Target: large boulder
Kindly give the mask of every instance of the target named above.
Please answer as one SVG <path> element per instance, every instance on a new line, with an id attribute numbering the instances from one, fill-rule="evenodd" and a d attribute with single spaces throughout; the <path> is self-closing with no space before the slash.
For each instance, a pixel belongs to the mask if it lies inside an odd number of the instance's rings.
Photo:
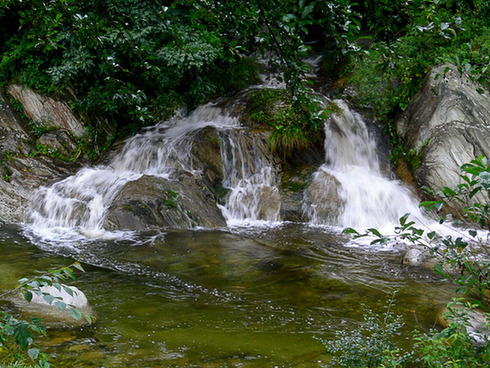
<path id="1" fill-rule="evenodd" d="M 191 148 L 191 153 L 195 159 L 194 164 L 196 168 L 202 170 L 202 175 L 210 187 L 215 187 L 220 185 L 223 180 L 223 164 L 221 158 L 220 137 L 217 129 L 212 126 L 207 126 L 197 131 L 193 138 L 193 142 Z"/>
<path id="2" fill-rule="evenodd" d="M 340 215 L 344 208 L 345 204 L 339 193 L 341 184 L 335 177 L 323 169 L 321 168 L 314 174 L 310 183 L 306 189 L 306 206 L 308 213 L 308 217 L 316 224 L 336 224 Z"/>
<path id="3" fill-rule="evenodd" d="M 202 180 L 185 171 L 176 171 L 168 178 L 149 176 L 143 176 L 139 179 L 126 184 L 118 194 L 109 209 L 104 221 L 104 228 L 108 230 L 139 230 L 165 228 L 177 228 L 181 229 L 197 227 L 213 228 L 226 226 L 226 222 L 216 204 L 215 197 Z"/>
<path id="4" fill-rule="evenodd" d="M 444 65 L 433 68 L 427 75 L 422 90 L 412 101 L 406 111 L 397 122 L 397 128 L 400 135 L 405 138 L 409 146 L 421 155 L 421 164 L 415 175 L 418 185 L 438 189 L 446 186 L 455 187 L 460 183 L 461 166 L 480 155 L 490 157 L 490 100 L 488 91 L 482 92 L 481 87 L 472 81 L 465 73 L 461 74 L 455 66 L 449 65 Z"/>

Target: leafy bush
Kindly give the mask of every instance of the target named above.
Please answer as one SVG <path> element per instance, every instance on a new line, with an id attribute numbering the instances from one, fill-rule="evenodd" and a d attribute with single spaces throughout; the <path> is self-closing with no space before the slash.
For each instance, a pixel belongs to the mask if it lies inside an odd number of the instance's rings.
<path id="1" fill-rule="evenodd" d="M 410 100 L 419 90 L 427 73 L 432 66 L 449 62 L 457 66 L 461 73 L 465 72 L 474 80 L 481 84 L 480 93 L 487 93 L 484 88 L 489 86 L 490 68 L 490 24 L 488 15 L 488 6 L 479 1 L 418 0 L 409 2 L 401 1 L 367 1 L 363 3 L 364 13 L 363 21 L 374 41 L 365 52 L 352 55 L 351 64 L 345 69 L 345 73 L 356 88 L 357 94 L 355 98 L 359 104 L 372 109 L 373 115 L 385 125 L 385 130 L 394 148 L 391 160 L 396 164 L 398 160 L 407 150 L 396 132 L 395 120 L 398 113 L 406 109 Z M 395 13 L 395 17 L 381 16 Z"/>
<path id="2" fill-rule="evenodd" d="M 282 89 L 262 89 L 253 93 L 248 104 L 249 115 L 252 122 L 261 125 L 268 125 L 272 127 L 272 134 L 269 142 L 272 150 L 286 158 L 290 157 L 294 152 L 304 150 L 310 147 L 321 139 L 321 134 L 322 122 L 330 110 L 320 110 L 317 106 L 318 102 L 314 100 L 311 96 L 304 96 L 304 98 L 300 103 L 288 90 Z"/>
<path id="3" fill-rule="evenodd" d="M 328 353 L 335 354 L 329 364 L 335 367 L 365 368 L 387 366 L 397 367 L 410 358 L 410 354 L 402 354 L 400 349 L 392 340 L 394 336 L 399 334 L 403 325 L 402 316 L 394 314 L 393 309 L 395 301 L 395 294 L 388 301 L 385 307 L 386 311 L 381 314 L 373 314 L 372 310 L 366 309 L 364 315 L 364 323 L 358 328 L 352 331 L 342 330 L 336 332 L 336 339 L 332 341 L 322 341 L 326 345 Z"/>
<path id="4" fill-rule="evenodd" d="M 490 166 L 486 157 L 481 156 L 462 166 L 461 184 L 456 188 L 446 187 L 437 191 L 427 189 L 433 200 L 422 202 L 421 207 L 438 212 L 446 205 L 461 205 L 467 231 L 459 230 L 460 236 L 443 236 L 431 229 L 419 228 L 415 222 L 410 220 L 408 214 L 401 217 L 399 226 L 395 227 L 394 235 L 390 236 L 383 235 L 376 228 L 368 229 L 362 234 L 350 228 L 344 230 L 345 233 L 352 234 L 356 237 L 375 237 L 371 244 L 379 243 L 383 244 L 397 240 L 403 241 L 426 247 L 430 252 L 439 256 L 440 261 L 435 267 L 435 271 L 453 281 L 459 286 L 457 292 L 478 297 L 477 301 L 471 303 L 454 300 L 447 305 L 448 312 L 444 315 L 449 325 L 441 331 L 433 330 L 429 332 L 416 332 L 413 337 L 415 344 L 413 356 L 418 358 L 411 363 L 424 367 L 487 367 L 490 363 L 490 315 L 488 311 L 490 301 L 486 295 L 490 289 L 490 262 L 487 244 L 488 240 L 481 236 L 478 230 L 490 230 L 490 208 L 488 202 L 490 191 Z M 482 333 L 483 341 L 478 341 L 470 331 L 472 316 L 474 307 L 484 308 L 482 314 L 486 320 Z M 371 353 L 374 358 L 380 360 L 379 354 Z M 365 354 L 356 351 L 355 356 Z M 443 216 L 439 222 L 447 221 Z M 390 359 L 394 355 L 387 351 Z M 399 366 L 394 364 L 390 361 L 390 366 Z M 344 354 L 350 355 L 347 349 Z"/>
<path id="5" fill-rule="evenodd" d="M 41 351 L 40 347 L 35 340 L 37 335 L 46 336 L 46 329 L 38 318 L 34 318 L 29 321 L 18 319 L 9 313 L 4 311 L 0 311 L 0 366 L 13 367 L 19 367 L 28 366 L 28 362 L 32 362 L 34 367 L 39 368 L 49 368 L 48 355 Z M 44 287 L 52 286 L 59 291 L 63 290 L 68 294 L 73 296 L 74 292 L 70 287 L 61 283 L 71 280 L 76 280 L 74 273 L 74 268 L 84 272 L 82 267 L 77 261 L 70 266 L 48 271 L 31 278 L 24 278 L 18 281 L 17 286 L 12 290 L 0 295 L 0 298 L 21 291 L 26 301 L 31 302 L 34 293 L 45 300 L 48 304 L 52 304 L 57 307 L 60 311 L 66 311 L 79 322 L 84 317 L 88 323 L 93 323 L 93 318 L 89 315 L 83 313 L 73 305 L 67 305 L 61 297 L 56 297 L 43 290 Z"/>
<path id="6" fill-rule="evenodd" d="M 415 349 L 419 356 L 418 361 L 425 366 L 433 368 L 454 367 L 465 367 L 469 368 L 478 367 L 487 367 L 490 362 L 490 344 L 488 341 L 482 345 L 471 334 L 469 330 L 471 326 L 470 320 L 471 310 L 476 306 L 469 303 L 464 303 L 454 300 L 447 305 L 448 311 L 444 316 L 449 323 L 448 327 L 444 328 L 442 331 L 432 330 L 428 333 L 414 333 Z M 483 333 L 487 335 L 490 331 L 487 327 Z M 487 315 L 488 323 L 490 322 L 490 316 Z"/>

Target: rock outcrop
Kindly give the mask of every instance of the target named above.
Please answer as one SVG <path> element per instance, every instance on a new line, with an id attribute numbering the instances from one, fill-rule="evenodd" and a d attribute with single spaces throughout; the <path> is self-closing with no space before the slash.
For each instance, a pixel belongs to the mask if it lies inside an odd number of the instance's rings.
<path id="1" fill-rule="evenodd" d="M 460 183 L 461 165 L 475 159 L 479 154 L 490 158 L 490 100 L 488 91 L 484 91 L 465 74 L 461 74 L 455 66 L 449 65 L 443 65 L 434 68 L 426 77 L 422 91 L 414 98 L 406 112 L 402 115 L 397 124 L 397 128 L 400 135 L 405 138 L 409 146 L 421 154 L 421 166 L 415 173 L 417 184 L 435 189 L 442 188 L 446 186 L 455 187 Z"/>
<path id="2" fill-rule="evenodd" d="M 49 97 L 43 96 L 37 93 L 31 89 L 21 85 L 13 84 L 8 87 L 7 92 L 16 100 L 20 103 L 28 120 L 34 124 L 44 128 L 59 129 L 63 129 L 70 132 L 76 137 L 80 137 L 84 135 L 85 129 L 83 125 L 75 116 L 66 102 L 62 101 L 57 101 Z"/>
<path id="3" fill-rule="evenodd" d="M 339 216 L 342 212 L 345 204 L 339 194 L 341 184 L 335 177 L 324 170 L 320 169 L 314 175 L 306 191 L 309 216 L 315 224 L 336 224 Z"/>
<path id="4" fill-rule="evenodd" d="M 51 149 L 51 144 L 56 145 L 60 151 L 67 153 L 75 148 L 72 137 L 80 136 L 85 130 L 81 124 L 70 111 L 67 105 L 42 96 L 27 88 L 13 84 L 8 90 L 13 101 L 0 93 L 0 223 L 18 223 L 22 221 L 34 190 L 41 185 L 46 185 L 73 173 L 78 166 L 40 155 L 35 146 L 40 143 Z M 37 139 L 32 131 L 32 127 L 27 124 L 25 118 L 45 124 L 59 129 Z M 17 111 L 12 110 L 11 105 L 20 104 L 15 106 Z"/>
<path id="5" fill-rule="evenodd" d="M 137 180 L 127 183 L 117 195 L 109 209 L 104 221 L 104 228 L 108 230 L 139 230 L 165 228 L 177 228 L 181 229 L 197 227 L 213 228 L 226 226 L 226 222 L 217 206 L 215 197 L 202 180 L 185 171 L 175 171 L 168 179 L 154 176 L 143 176 Z"/>

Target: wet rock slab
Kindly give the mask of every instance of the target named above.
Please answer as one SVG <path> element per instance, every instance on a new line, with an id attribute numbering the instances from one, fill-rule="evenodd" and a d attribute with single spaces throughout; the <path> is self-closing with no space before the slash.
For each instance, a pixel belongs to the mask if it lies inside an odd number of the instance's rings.
<path id="1" fill-rule="evenodd" d="M 226 226 L 226 222 L 219 208 L 217 207 L 215 197 L 202 180 L 187 172 L 181 171 L 176 171 L 167 178 L 148 176 L 143 176 L 139 179 L 126 184 L 116 197 L 109 209 L 104 222 L 104 228 L 108 230 L 139 230 L 163 228 L 177 228 L 181 229 L 197 227 L 215 228 Z"/>

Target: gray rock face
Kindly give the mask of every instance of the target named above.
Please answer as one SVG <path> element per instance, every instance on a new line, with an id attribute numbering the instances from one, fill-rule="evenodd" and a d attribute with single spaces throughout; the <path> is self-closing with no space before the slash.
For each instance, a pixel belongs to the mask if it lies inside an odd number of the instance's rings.
<path id="1" fill-rule="evenodd" d="M 208 126 L 199 130 L 194 136 L 193 143 L 191 147 L 191 152 L 196 160 L 195 165 L 197 169 L 202 170 L 202 174 L 210 186 L 210 188 L 223 181 L 223 164 L 221 159 L 220 146 L 220 138 L 218 132 L 215 127 Z"/>
<path id="2" fill-rule="evenodd" d="M 153 229 L 165 227 L 176 228 L 190 228 L 200 226 L 210 228 L 226 226 L 226 222 L 216 204 L 214 196 L 202 180 L 187 172 L 177 171 L 168 179 L 150 176 L 144 176 L 137 180 L 129 183 L 119 192 L 108 211 L 104 223 L 104 228 L 111 230 L 136 230 Z"/>
<path id="3" fill-rule="evenodd" d="M 75 141 L 67 131 L 63 130 L 56 130 L 51 132 L 43 134 L 38 140 L 37 143 L 48 147 L 52 150 L 56 151 L 63 156 L 68 157 L 72 155 L 77 151 L 78 147 Z"/>
<path id="4" fill-rule="evenodd" d="M 24 112 L 28 119 L 47 128 L 53 128 L 57 129 L 62 128 L 73 133 L 75 136 L 80 137 L 85 133 L 84 127 L 81 123 L 75 116 L 67 104 L 62 101 L 57 101 L 49 97 L 42 96 L 30 89 L 24 86 L 15 84 L 8 87 L 8 93 L 22 104 Z"/>
<path id="5" fill-rule="evenodd" d="M 23 220 L 34 190 L 41 185 L 46 185 L 74 172 L 76 165 L 71 165 L 42 156 L 30 155 L 34 150 L 35 143 L 24 122 L 18 120 L 4 97 L 0 93 L 0 219 L 0 223 L 19 223 Z M 43 101 L 43 97 L 29 90 L 28 95 L 32 95 L 37 102 L 33 104 L 23 102 L 24 113 L 28 116 L 37 116 L 41 114 L 55 118 L 54 112 L 50 112 L 50 108 L 58 109 L 59 105 L 47 103 L 43 105 L 44 112 L 40 111 L 39 101 Z M 50 120 L 54 125 L 61 126 L 65 122 L 60 120 Z M 20 86 L 15 86 L 12 90 L 18 92 L 22 90 Z M 80 122 L 75 124 L 76 128 L 75 133 L 79 132 Z M 63 114 L 56 119 L 63 119 L 67 116 Z M 66 130 L 63 134 L 70 137 Z M 31 104 L 35 110 L 30 110 Z M 27 98 L 25 94 L 21 98 Z"/>
<path id="6" fill-rule="evenodd" d="M 427 75 L 421 93 L 413 99 L 409 107 L 397 123 L 398 133 L 407 140 L 408 144 L 418 152 L 422 152 L 421 161 L 421 166 L 415 174 L 418 185 L 430 187 L 436 189 L 446 186 L 455 187 L 460 183 L 460 167 L 480 155 L 490 157 L 490 99 L 487 90 L 483 95 L 477 92 L 479 86 L 472 82 L 466 74 L 460 75 L 456 67 L 449 65 L 443 65 L 435 68 Z"/>

